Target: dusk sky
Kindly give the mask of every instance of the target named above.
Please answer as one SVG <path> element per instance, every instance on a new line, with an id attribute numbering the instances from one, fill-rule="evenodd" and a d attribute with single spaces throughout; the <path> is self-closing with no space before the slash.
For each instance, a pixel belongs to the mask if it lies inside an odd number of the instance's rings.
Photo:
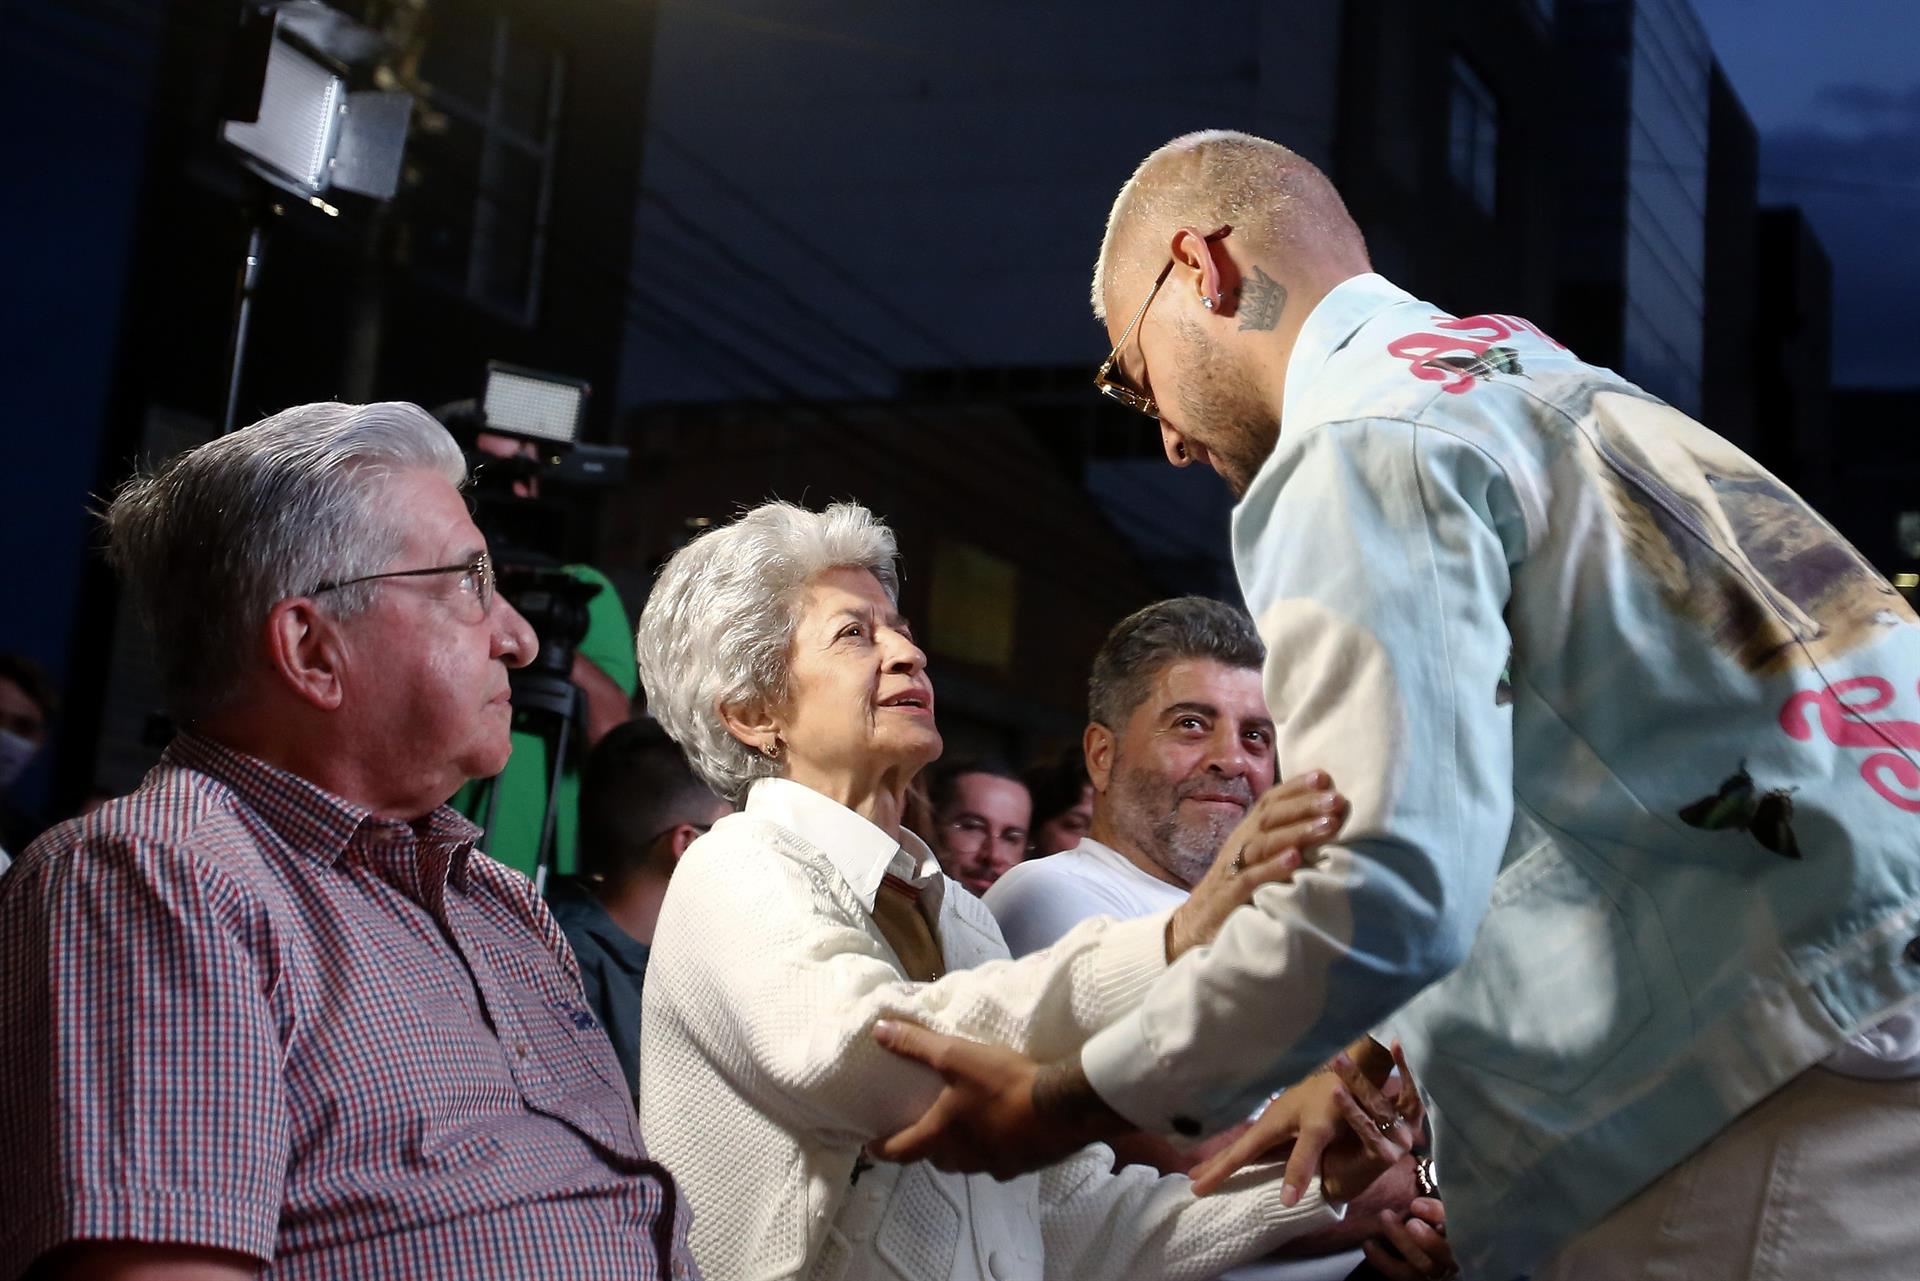
<path id="1" fill-rule="evenodd" d="M 1834 376 L 1839 385 L 1912 385 L 1920 381 L 1920 363 L 1914 358 L 1912 300 L 1920 285 L 1920 3 L 1915 0 L 1693 0 L 1717 54 L 1761 133 L 1762 200 L 1797 203 L 1806 210 L 1832 260 L 1834 279 Z"/>

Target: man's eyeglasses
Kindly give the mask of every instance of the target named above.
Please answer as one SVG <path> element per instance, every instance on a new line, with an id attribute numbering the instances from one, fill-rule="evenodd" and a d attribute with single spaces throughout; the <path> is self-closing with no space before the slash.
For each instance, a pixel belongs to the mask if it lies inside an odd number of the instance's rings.
<path id="1" fill-rule="evenodd" d="M 1143 318 L 1148 308 L 1174 267 L 1175 259 L 1170 255 L 1168 261 L 1155 279 L 1150 290 L 1119 337 L 1111 351 L 1096 373 L 1093 385 L 1103 394 L 1156 420 L 1160 417 L 1156 403 L 1149 393 L 1128 385 L 1114 374 L 1116 363 L 1128 338 Z M 1232 230 L 1231 225 L 1223 225 L 1203 238 L 1208 243 L 1223 238 Z"/>
<path id="2" fill-rule="evenodd" d="M 483 616 L 489 612 L 495 589 L 495 572 L 489 553 L 481 552 L 467 562 L 451 565 L 381 573 L 321 584 L 308 594 L 314 595 L 368 582 L 390 579 L 455 574 L 462 574 L 461 587 L 472 592 L 478 598 Z"/>
<path id="3" fill-rule="evenodd" d="M 972 851 L 996 840 L 1025 849 L 1028 834 L 1024 829 L 1008 828 L 996 835 L 990 824 L 983 818 L 969 814 L 949 820 L 939 825 L 948 833 L 949 844 Z"/>

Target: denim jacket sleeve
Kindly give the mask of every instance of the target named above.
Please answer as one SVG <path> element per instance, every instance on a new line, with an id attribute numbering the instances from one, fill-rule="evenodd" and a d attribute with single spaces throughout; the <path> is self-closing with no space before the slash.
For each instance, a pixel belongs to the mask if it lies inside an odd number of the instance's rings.
<path id="1" fill-rule="evenodd" d="M 1320 425 L 1281 443 L 1234 515 L 1235 556 L 1246 598 L 1268 648 L 1264 688 L 1277 725 L 1282 771 L 1325 768 L 1354 807 L 1341 839 L 1287 885 L 1262 888 L 1252 910 L 1233 914 L 1213 945 L 1184 957 L 1155 984 L 1143 1005 L 1087 1043 L 1082 1063 L 1096 1090 L 1121 1113 L 1146 1128 L 1189 1133 L 1215 1130 L 1243 1116 L 1270 1092 L 1296 1081 L 1463 960 L 1486 908 L 1512 818 L 1512 719 L 1503 684 L 1510 643 L 1505 620 L 1510 566 L 1525 554 L 1525 523 L 1504 469 L 1478 447 L 1439 429 L 1388 418 Z"/>

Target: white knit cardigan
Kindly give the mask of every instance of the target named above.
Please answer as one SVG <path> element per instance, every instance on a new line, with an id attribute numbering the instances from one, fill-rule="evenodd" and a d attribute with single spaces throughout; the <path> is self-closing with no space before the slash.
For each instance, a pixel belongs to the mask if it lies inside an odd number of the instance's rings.
<path id="1" fill-rule="evenodd" d="M 1010 1281 L 1014 1278 L 1205 1278 L 1334 1219 L 1316 1184 L 1295 1208 L 1283 1207 L 1272 1169 L 1205 1200 L 1193 1198 L 1186 1179 L 1135 1166 L 1112 1174 L 1112 1152 L 1098 1144 L 1043 1172 L 1008 1182 L 943 1173 L 926 1164 L 868 1166 L 860 1147 L 916 1118 L 940 1090 L 934 1073 L 880 1050 L 869 1033 L 878 1017 L 896 1017 L 1052 1060 L 1076 1049 L 1090 1034 L 1133 1006 L 1164 966 L 1164 914 L 1128 922 L 1089 920 L 1044 952 L 1013 962 L 989 912 L 957 884 L 946 881 L 936 928 L 951 972 L 934 983 L 911 983 L 858 896 L 830 858 L 796 831 L 755 815 L 751 798 L 746 812 L 725 818 L 692 846 L 677 868 L 656 929 L 643 993 L 640 1098 L 643 1140 L 679 1183 L 693 1211 L 690 1247 L 708 1281 L 803 1277 L 825 1281 Z"/>

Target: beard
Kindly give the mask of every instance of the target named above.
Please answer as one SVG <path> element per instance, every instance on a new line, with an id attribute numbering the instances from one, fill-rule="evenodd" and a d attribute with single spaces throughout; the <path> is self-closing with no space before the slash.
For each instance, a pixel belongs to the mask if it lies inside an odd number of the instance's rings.
<path id="1" fill-rule="evenodd" d="M 1224 780 L 1205 774 L 1173 782 L 1149 769 L 1132 767 L 1123 757 L 1116 757 L 1114 768 L 1113 801 L 1117 828 L 1136 844 L 1156 864 L 1189 889 L 1197 885 L 1214 862 L 1225 841 L 1244 815 L 1210 808 L 1201 814 L 1181 811 L 1182 799 L 1201 791 L 1232 795 L 1251 806 L 1252 791 L 1244 779 Z"/>
<path id="2" fill-rule="evenodd" d="M 1182 345 L 1182 375 L 1178 391 L 1182 433 L 1206 449 L 1214 467 L 1236 497 L 1243 497 L 1253 478 L 1276 446 L 1279 429 L 1246 362 L 1235 360 L 1192 323 L 1183 321 L 1176 330 Z"/>

